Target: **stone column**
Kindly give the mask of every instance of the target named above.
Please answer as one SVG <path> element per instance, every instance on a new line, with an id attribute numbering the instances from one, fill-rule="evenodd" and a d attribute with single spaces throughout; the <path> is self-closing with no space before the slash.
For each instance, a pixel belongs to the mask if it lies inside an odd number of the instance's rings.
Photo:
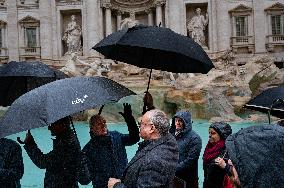
<path id="1" fill-rule="evenodd" d="M 118 11 L 117 14 L 117 30 L 120 30 L 121 21 L 122 21 L 121 11 Z"/>
<path id="2" fill-rule="evenodd" d="M 8 42 L 7 44 L 9 56 L 9 61 L 19 61 L 19 48 L 18 23 L 18 15 L 17 4 L 17 0 L 8 0 L 7 3 L 7 32 L 8 30 L 7 36 Z"/>
<path id="3" fill-rule="evenodd" d="M 111 12 L 111 8 L 110 3 L 108 4 L 106 4 L 105 8 L 105 12 L 106 28 L 106 36 L 107 36 L 112 33 L 112 27 Z"/>
<path id="4" fill-rule="evenodd" d="M 51 3 L 51 13 L 52 17 L 51 18 L 52 36 L 52 53 L 53 59 L 59 59 L 59 56 L 60 58 L 62 54 L 60 53 L 61 51 L 61 46 L 62 42 L 61 35 L 61 29 L 58 27 L 57 22 L 59 16 L 60 18 L 60 16 L 56 11 L 56 5 L 54 0 L 52 0 Z"/>
<path id="5" fill-rule="evenodd" d="M 218 50 L 218 37 L 217 32 L 218 34 L 217 25 L 217 9 L 216 11 L 217 4 L 216 6 L 217 2 L 218 1 L 212 0 L 210 1 L 208 6 L 210 10 L 208 10 L 209 17 L 209 21 L 208 25 L 209 29 L 209 49 L 214 52 L 217 52 Z"/>
<path id="6" fill-rule="evenodd" d="M 253 25 L 254 29 L 255 53 L 264 53 L 266 52 L 265 43 L 266 36 L 265 35 L 264 29 L 259 29 L 261 28 L 265 28 L 265 12 L 263 11 L 265 8 L 265 4 L 264 0 L 257 0 L 253 1 L 253 10 L 254 24 L 247 27 L 252 27 Z"/>
<path id="7" fill-rule="evenodd" d="M 101 19 L 98 19 L 102 17 L 99 1 L 90 0 L 86 0 L 84 6 L 86 11 L 85 11 L 87 16 L 86 17 L 86 23 L 85 25 L 87 32 L 86 38 L 87 37 L 86 43 L 87 41 L 86 48 L 86 55 L 97 55 L 95 51 L 93 50 L 91 50 L 93 46 L 99 42 L 103 37 L 101 36 L 102 32 L 101 30 L 103 26 L 102 25 Z"/>
<path id="8" fill-rule="evenodd" d="M 40 19 L 40 41 L 37 40 L 38 46 L 40 45 L 41 49 L 41 58 L 44 59 L 52 59 L 52 18 L 51 5 L 51 1 L 39 1 L 39 9 L 40 15 L 39 13 Z"/>
<path id="9" fill-rule="evenodd" d="M 159 26 L 161 22 L 161 26 L 163 26 L 162 19 L 162 3 L 159 1 L 157 1 L 156 4 L 156 25 Z"/>
<path id="10" fill-rule="evenodd" d="M 218 25 L 215 26 L 216 27 L 218 28 L 218 34 L 217 32 L 218 38 L 218 51 L 221 51 L 230 49 L 230 36 L 231 38 L 230 31 L 231 26 L 230 23 L 230 18 L 228 12 L 227 2 L 224 1 L 226 0 L 218 0 L 216 9 L 217 10 L 217 15 Z M 214 25 L 212 26 L 214 27 Z"/>
<path id="11" fill-rule="evenodd" d="M 186 26 L 185 5 L 183 1 L 168 1 L 166 5 L 165 6 L 166 11 L 165 12 L 165 22 L 166 27 L 167 27 L 180 34 L 186 35 Z"/>
<path id="12" fill-rule="evenodd" d="M 146 12 L 148 16 L 148 24 L 149 26 L 153 26 L 153 11 L 150 9 L 146 11 Z"/>

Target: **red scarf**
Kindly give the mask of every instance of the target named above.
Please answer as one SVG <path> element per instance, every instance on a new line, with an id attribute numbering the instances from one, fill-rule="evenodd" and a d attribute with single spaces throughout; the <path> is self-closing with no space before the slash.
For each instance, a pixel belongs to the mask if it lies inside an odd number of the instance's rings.
<path id="1" fill-rule="evenodd" d="M 225 146 L 225 142 L 224 140 L 220 140 L 215 144 L 213 144 L 209 142 L 207 143 L 203 156 L 203 163 L 206 164 L 210 162 L 211 160 L 215 158 L 224 150 Z"/>

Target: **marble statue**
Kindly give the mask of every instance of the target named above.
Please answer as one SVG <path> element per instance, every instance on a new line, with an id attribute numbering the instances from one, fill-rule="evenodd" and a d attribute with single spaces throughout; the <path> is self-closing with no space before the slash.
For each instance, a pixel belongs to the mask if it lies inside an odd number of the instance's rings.
<path id="1" fill-rule="evenodd" d="M 196 9 L 196 14 L 189 22 L 187 26 L 187 28 L 189 32 L 191 38 L 196 42 L 203 47 L 205 47 L 205 40 L 204 31 L 208 23 L 208 14 L 206 13 L 205 19 L 203 15 L 201 15 L 201 9 L 199 8 Z"/>
<path id="2" fill-rule="evenodd" d="M 138 20 L 135 19 L 135 13 L 131 12 L 129 17 L 122 20 L 120 26 L 121 24 L 120 29 L 126 29 L 131 28 L 139 24 Z"/>
<path id="3" fill-rule="evenodd" d="M 101 76 L 107 76 L 107 74 L 110 70 L 110 64 L 108 63 L 102 62 L 102 60 L 95 60 L 95 61 L 89 64 L 84 64 L 86 65 L 90 68 L 87 68 L 86 73 L 85 75 L 88 76 L 92 76 L 96 75 Z"/>
<path id="4" fill-rule="evenodd" d="M 82 51 L 82 46 L 81 41 L 82 31 L 81 26 L 77 24 L 76 20 L 76 16 L 75 15 L 71 15 L 71 20 L 68 24 L 66 29 L 62 38 L 63 42 L 64 40 L 67 46 L 67 50 L 66 54 L 77 53 Z"/>
<path id="5" fill-rule="evenodd" d="M 69 76 L 74 76 L 81 75 L 80 71 L 76 68 L 76 62 L 78 62 L 85 65 L 88 64 L 78 58 L 76 54 L 77 53 L 72 53 L 71 52 L 70 57 L 67 61 L 64 67 L 63 67 L 59 70 L 61 71 L 68 75 Z"/>

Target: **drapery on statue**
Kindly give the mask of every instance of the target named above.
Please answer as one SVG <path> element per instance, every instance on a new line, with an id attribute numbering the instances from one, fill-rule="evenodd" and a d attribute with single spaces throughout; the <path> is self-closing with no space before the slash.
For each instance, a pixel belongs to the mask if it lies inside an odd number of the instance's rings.
<path id="1" fill-rule="evenodd" d="M 130 12 L 130 16 L 129 17 L 122 20 L 120 25 L 120 29 L 126 29 L 131 28 L 139 24 L 138 20 L 135 19 L 135 14 L 134 12 Z"/>
<path id="2" fill-rule="evenodd" d="M 81 60 L 77 57 L 76 53 L 72 53 L 71 52 L 70 57 L 67 61 L 64 67 L 63 67 L 59 70 L 61 71 L 68 75 L 69 76 L 76 76 L 81 75 L 80 71 L 76 68 L 76 62 L 77 62 L 81 64 L 85 64 L 83 65 L 87 64 Z"/>
<path id="3" fill-rule="evenodd" d="M 107 76 L 108 72 L 110 72 L 110 66 L 112 66 L 108 63 L 104 62 L 101 61 L 103 60 L 95 60 L 95 61 L 89 64 L 84 64 L 88 66 L 88 70 L 87 68 L 85 76 L 92 76 L 96 75 L 103 76 Z"/>
<path id="4" fill-rule="evenodd" d="M 71 20 L 68 24 L 66 29 L 62 38 L 63 42 L 64 40 L 67 46 L 67 50 L 66 54 L 77 53 L 82 51 L 81 38 L 82 32 L 81 28 L 76 22 L 76 17 L 75 15 L 71 15 Z"/>
<path id="5" fill-rule="evenodd" d="M 196 42 L 203 47 L 205 47 L 205 40 L 204 31 L 208 23 L 208 14 L 206 13 L 205 19 L 203 15 L 201 15 L 201 9 L 199 8 L 196 9 L 196 14 L 190 21 L 187 26 L 187 28 L 189 32 L 191 38 Z"/>

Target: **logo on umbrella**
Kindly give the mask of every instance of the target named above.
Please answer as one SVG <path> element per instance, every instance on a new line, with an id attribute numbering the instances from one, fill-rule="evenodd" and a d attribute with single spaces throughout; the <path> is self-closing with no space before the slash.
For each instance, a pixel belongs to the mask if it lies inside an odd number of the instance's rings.
<path id="1" fill-rule="evenodd" d="M 73 100 L 72 103 L 73 104 L 83 103 L 82 104 L 86 101 L 85 100 L 88 96 L 89 95 L 84 95 L 83 98 L 76 98 L 76 100 Z"/>

